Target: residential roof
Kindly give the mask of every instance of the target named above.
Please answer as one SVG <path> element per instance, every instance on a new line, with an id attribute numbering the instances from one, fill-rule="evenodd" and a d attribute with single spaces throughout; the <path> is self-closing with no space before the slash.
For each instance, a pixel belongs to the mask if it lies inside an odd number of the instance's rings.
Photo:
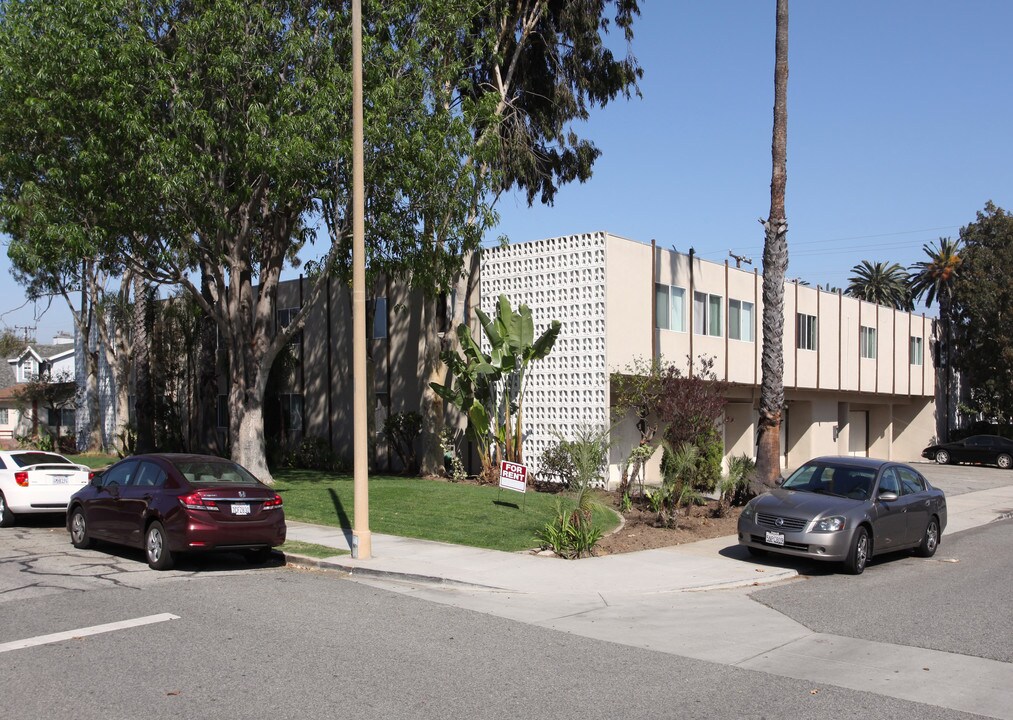
<path id="1" fill-rule="evenodd" d="M 8 363 L 0 363 L 0 388 L 7 388 L 16 382 L 16 374 L 13 366 Z"/>

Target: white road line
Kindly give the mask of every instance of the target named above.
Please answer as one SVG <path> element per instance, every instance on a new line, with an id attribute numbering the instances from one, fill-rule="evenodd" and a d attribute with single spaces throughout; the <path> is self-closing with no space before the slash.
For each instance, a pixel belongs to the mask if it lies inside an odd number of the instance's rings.
<path id="1" fill-rule="evenodd" d="M 57 633 L 0 644 L 0 653 L 47 644 L 55 643 L 82 637 L 172 620 L 181 619 L 176 615 L 168 613 L 163 613 L 155 615 L 148 616 Z"/>

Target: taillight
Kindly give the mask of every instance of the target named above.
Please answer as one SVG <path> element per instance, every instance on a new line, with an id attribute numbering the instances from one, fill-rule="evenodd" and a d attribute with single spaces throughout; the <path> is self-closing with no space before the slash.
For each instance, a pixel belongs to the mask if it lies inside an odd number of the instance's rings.
<path id="1" fill-rule="evenodd" d="M 90 471 L 92 472 L 89 472 L 88 477 L 89 483 L 93 480 L 95 476 L 95 472 L 94 471 Z"/>
<path id="2" fill-rule="evenodd" d="M 179 501 L 185 508 L 193 510 L 219 511 L 216 501 L 209 499 L 202 498 L 197 492 L 191 494 L 179 497 Z"/>
<path id="3" fill-rule="evenodd" d="M 18 486 L 25 487 L 29 487 L 28 472 L 24 471 L 19 471 L 14 474 L 15 481 Z"/>
<path id="4" fill-rule="evenodd" d="M 281 496 L 276 494 L 271 498 L 267 499 L 263 504 L 262 509 L 265 510 L 269 510 L 279 508 L 281 508 L 283 503 Z"/>

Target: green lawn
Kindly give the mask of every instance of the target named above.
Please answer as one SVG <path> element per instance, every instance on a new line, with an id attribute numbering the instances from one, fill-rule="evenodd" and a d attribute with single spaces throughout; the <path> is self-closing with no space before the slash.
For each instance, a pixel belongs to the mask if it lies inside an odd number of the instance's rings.
<path id="1" fill-rule="evenodd" d="M 369 482 L 370 528 L 371 532 L 424 539 L 508 551 L 519 551 L 537 546 L 536 532 L 554 517 L 557 502 L 561 496 L 530 491 L 522 494 L 487 486 L 392 476 L 372 476 Z M 286 517 L 292 520 L 349 528 L 353 525 L 353 482 L 350 476 L 298 470 L 280 470 L 274 473 L 276 491 L 283 496 Z M 615 527 L 620 520 L 615 513 L 606 510 L 595 512 L 595 522 L 606 531 Z"/>
<path id="2" fill-rule="evenodd" d="M 336 556 L 349 555 L 349 551 L 321 545 L 313 543 L 308 543 L 296 540 L 287 540 L 283 545 L 278 548 L 283 552 L 297 554 L 321 559 Z"/>
<path id="3" fill-rule="evenodd" d="M 103 468 L 118 461 L 118 457 L 114 455 L 110 455 L 93 453 L 65 455 L 71 462 L 78 464 L 85 465 L 93 469 Z"/>

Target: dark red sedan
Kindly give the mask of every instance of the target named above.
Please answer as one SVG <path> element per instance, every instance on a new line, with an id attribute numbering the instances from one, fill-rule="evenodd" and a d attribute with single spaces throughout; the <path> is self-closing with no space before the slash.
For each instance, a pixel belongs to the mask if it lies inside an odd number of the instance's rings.
<path id="1" fill-rule="evenodd" d="M 215 551 L 242 551 L 251 562 L 266 562 L 273 547 L 283 544 L 287 534 L 281 497 L 237 463 L 219 457 L 184 454 L 151 454 L 126 457 L 95 477 L 90 484 L 72 495 L 67 513 L 67 524 L 73 546 L 86 549 L 99 540 L 144 549 L 149 567 L 160 570 L 170 569 L 179 553 Z"/>

